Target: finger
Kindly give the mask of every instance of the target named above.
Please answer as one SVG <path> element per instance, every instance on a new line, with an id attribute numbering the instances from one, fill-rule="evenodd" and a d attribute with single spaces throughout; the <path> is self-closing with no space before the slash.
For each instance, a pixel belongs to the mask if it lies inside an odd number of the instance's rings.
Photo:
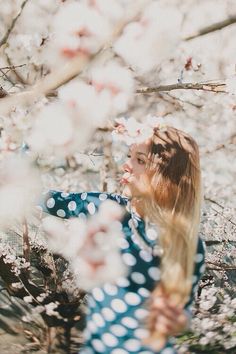
<path id="1" fill-rule="evenodd" d="M 157 322 L 159 323 L 156 323 L 155 330 L 156 331 L 159 333 L 167 336 L 168 335 L 171 333 L 172 333 L 172 327 L 169 326 L 163 322 L 161 323 Z"/>
<path id="2" fill-rule="evenodd" d="M 170 305 L 169 301 L 164 298 L 156 298 L 151 306 L 151 308 L 154 312 L 156 310 L 164 314 L 165 312 L 166 316 L 167 316 L 171 318 L 174 317 L 180 316 L 182 313 L 182 309 L 176 306 Z"/>

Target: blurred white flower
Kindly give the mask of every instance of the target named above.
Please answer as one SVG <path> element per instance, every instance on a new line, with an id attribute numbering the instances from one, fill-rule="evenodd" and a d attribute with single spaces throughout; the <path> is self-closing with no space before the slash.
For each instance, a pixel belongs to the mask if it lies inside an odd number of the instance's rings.
<path id="1" fill-rule="evenodd" d="M 110 201 L 106 201 L 100 206 L 98 214 L 91 216 L 88 220 L 78 219 L 71 219 L 65 222 L 54 217 L 46 217 L 43 221 L 43 228 L 46 232 L 48 236 L 48 243 L 50 248 L 63 256 L 70 262 L 71 268 L 75 274 L 78 286 L 83 289 L 88 290 L 107 281 L 112 282 L 119 276 L 123 276 L 126 271 L 126 268 L 122 261 L 119 246 L 119 239 L 123 236 L 121 223 L 118 221 L 123 213 L 121 207 L 114 202 Z"/>
<path id="2" fill-rule="evenodd" d="M 180 31 L 180 22 L 181 18 L 180 13 L 175 7 L 167 7 L 155 2 L 151 2 L 150 6 L 145 9 L 140 21 L 129 23 L 125 28 L 123 33 L 114 45 L 114 50 L 119 55 L 130 65 L 140 73 L 148 72 L 149 71 L 160 64 L 162 60 L 168 58 L 176 47 L 180 39 L 179 35 Z"/>
<path id="3" fill-rule="evenodd" d="M 26 139 L 27 144 L 30 146 L 31 150 L 37 153 L 54 153 L 63 157 L 72 153 L 77 149 L 87 143 L 91 135 L 91 128 L 88 123 L 83 125 L 84 121 L 80 120 L 78 114 L 73 106 L 73 102 L 71 105 L 66 105 L 59 101 L 57 101 L 47 105 L 39 111 L 38 115 L 34 118 L 35 122 L 29 135 Z"/>
<path id="4" fill-rule="evenodd" d="M 231 94 L 236 95 L 236 76 L 235 76 L 231 78 L 230 78 L 225 81 L 226 85 L 226 91 Z"/>
<path id="5" fill-rule="evenodd" d="M 64 2 L 60 7 L 58 12 L 55 16 L 53 27 L 54 36 L 50 45 L 55 48 L 58 53 L 59 54 L 67 58 L 71 58 L 79 53 L 90 54 L 94 53 L 99 49 L 101 45 L 105 43 L 111 32 L 112 27 L 106 17 L 101 15 L 94 6 L 91 6 L 74 1 Z"/>
<path id="6" fill-rule="evenodd" d="M 25 296 L 23 299 L 24 301 L 28 303 L 32 303 L 33 301 L 33 297 L 29 295 L 30 296 Z"/>
<path id="7" fill-rule="evenodd" d="M 155 126 L 161 130 L 165 129 L 166 125 L 163 123 L 163 119 L 158 117 L 153 116 L 149 116 L 144 118 L 144 123 L 141 123 L 132 117 L 128 118 L 123 117 L 115 120 L 116 123 L 115 128 L 112 133 L 113 141 L 120 141 L 124 142 L 127 146 L 134 144 L 141 143 L 149 139 L 153 136 Z"/>
<path id="8" fill-rule="evenodd" d="M 32 165 L 30 161 L 24 157 L 15 155 L 13 156 L 7 156 L 1 161 L 0 168 L 0 213 L 1 225 L 5 226 L 12 223 L 12 219 L 15 218 L 18 220 L 26 216 L 30 212 L 32 207 L 36 202 L 41 192 L 41 184 L 40 177 L 37 170 Z"/>
<path id="9" fill-rule="evenodd" d="M 134 91 L 134 82 L 131 71 L 122 66 L 114 61 L 110 61 L 112 62 L 107 63 L 102 66 L 97 66 L 92 69 L 89 74 L 92 84 L 95 88 L 98 96 L 105 91 L 108 95 L 111 103 L 111 114 L 115 115 L 124 111 L 127 110 L 129 102 L 131 101 Z"/>
<path id="10" fill-rule="evenodd" d="M 72 107 L 76 113 L 78 117 L 78 121 L 80 122 L 80 127 L 83 127 L 83 132 L 85 129 L 94 128 L 104 124 L 107 120 L 110 109 L 110 103 L 109 96 L 105 97 L 99 97 L 94 87 L 80 80 L 75 80 L 60 88 L 58 92 L 58 96 L 61 101 L 67 104 L 68 107 Z"/>
<path id="11" fill-rule="evenodd" d="M 86 3 L 93 7 L 102 15 L 106 18 L 107 18 L 114 23 L 121 19 L 124 14 L 125 10 L 125 6 L 118 0 L 86 0 Z"/>
<path id="12" fill-rule="evenodd" d="M 84 238 L 86 237 L 86 224 L 83 220 L 76 218 L 70 220 L 66 223 L 59 219 L 52 216 L 48 216 L 42 220 L 42 226 L 44 230 L 49 236 L 47 240 L 50 249 L 59 254 L 63 252 L 63 256 L 68 259 L 72 259 L 76 257 L 84 242 Z"/>

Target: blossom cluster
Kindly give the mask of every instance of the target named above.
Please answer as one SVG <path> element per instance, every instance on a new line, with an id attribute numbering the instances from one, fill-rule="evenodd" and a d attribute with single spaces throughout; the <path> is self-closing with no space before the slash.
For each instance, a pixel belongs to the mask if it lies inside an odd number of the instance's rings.
<path id="1" fill-rule="evenodd" d="M 115 122 L 115 127 L 112 133 L 113 140 L 123 142 L 129 146 L 129 145 L 141 143 L 153 137 L 154 132 L 154 128 L 157 128 L 162 131 L 166 130 L 166 125 L 163 118 L 150 115 L 144 118 L 144 123 L 139 122 L 133 117 L 128 118 L 124 117 L 116 119 Z"/>
<path id="2" fill-rule="evenodd" d="M 118 276 L 123 276 L 126 272 L 126 268 L 121 260 L 121 256 L 119 250 L 119 242 L 123 239 L 122 226 L 119 221 L 122 215 L 122 208 L 112 201 L 106 201 L 100 206 L 98 214 L 91 216 L 89 220 L 76 218 L 66 221 L 59 220 L 54 217 L 49 216 L 43 219 L 43 228 L 47 235 L 49 247 L 52 251 L 60 254 L 69 261 L 72 269 L 77 278 L 77 283 L 79 287 L 85 290 L 90 290 L 96 286 L 100 285 L 106 282 L 114 282 Z M 93 209 L 90 213 L 94 214 Z"/>

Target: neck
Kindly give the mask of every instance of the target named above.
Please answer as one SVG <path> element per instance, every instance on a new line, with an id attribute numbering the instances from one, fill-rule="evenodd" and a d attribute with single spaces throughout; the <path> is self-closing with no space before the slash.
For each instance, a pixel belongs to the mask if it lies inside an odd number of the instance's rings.
<path id="1" fill-rule="evenodd" d="M 144 219 L 145 215 L 144 204 L 142 199 L 134 198 L 133 198 L 131 202 L 132 210 L 137 214 L 143 219 Z"/>

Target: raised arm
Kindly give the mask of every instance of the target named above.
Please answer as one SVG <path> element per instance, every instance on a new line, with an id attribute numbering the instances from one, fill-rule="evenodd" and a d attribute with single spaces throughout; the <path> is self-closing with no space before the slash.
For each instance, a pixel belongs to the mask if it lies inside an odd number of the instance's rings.
<path id="1" fill-rule="evenodd" d="M 58 217 L 67 219 L 73 217 L 78 217 L 83 218 L 89 215 L 94 215 L 98 209 L 100 204 L 106 200 L 109 199 L 114 201 L 121 205 L 126 205 L 126 200 L 117 194 L 113 194 L 94 192 L 72 193 L 68 193 L 52 190 L 44 195 L 41 201 L 40 205 L 45 212 Z"/>

